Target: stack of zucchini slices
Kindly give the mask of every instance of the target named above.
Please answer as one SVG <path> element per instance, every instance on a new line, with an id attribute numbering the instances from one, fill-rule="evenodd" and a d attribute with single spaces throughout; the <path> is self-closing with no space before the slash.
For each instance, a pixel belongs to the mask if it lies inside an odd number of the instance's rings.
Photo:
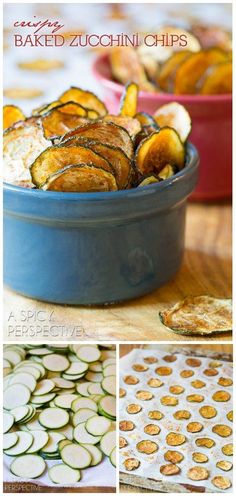
<path id="1" fill-rule="evenodd" d="M 3 450 L 6 455 L 14 457 L 10 467 L 11 473 L 25 479 L 39 478 L 47 469 L 51 481 L 57 484 L 74 484 L 81 479 L 81 469 L 98 465 L 106 455 L 116 467 L 116 353 L 112 346 L 99 346 L 92 344 L 71 344 L 39 347 L 28 345 L 6 345 L 4 349 L 3 442 Z M 61 460 L 56 464 L 48 466 L 45 460 Z"/>

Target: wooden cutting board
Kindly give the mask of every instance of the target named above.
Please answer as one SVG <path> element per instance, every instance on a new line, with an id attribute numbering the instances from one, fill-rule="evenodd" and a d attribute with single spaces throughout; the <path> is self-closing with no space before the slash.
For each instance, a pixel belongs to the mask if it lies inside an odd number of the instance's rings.
<path id="1" fill-rule="evenodd" d="M 122 472 L 119 473 L 120 488 L 120 493 L 141 493 L 146 492 L 169 493 L 215 493 L 214 488 L 212 491 L 204 487 L 204 485 L 200 486 L 195 486 L 191 484 L 182 484 L 166 481 L 156 480 Z M 188 346 L 188 345 L 180 347 L 173 345 L 162 345 L 165 351 L 185 354 L 191 356 L 206 357 L 217 360 L 233 361 L 233 348 L 232 344 L 224 345 L 225 344 L 217 345 L 196 345 Z M 137 345 L 120 345 L 120 357 L 124 356 L 132 350 Z M 153 349 L 152 345 L 139 345 L 139 347 Z"/>
<path id="2" fill-rule="evenodd" d="M 120 304 L 101 307 L 87 307 L 55 305 L 29 299 L 5 289 L 4 336 L 6 340 L 26 340 L 27 336 L 41 340 L 45 339 L 84 340 L 128 340 L 132 341 L 155 340 L 163 340 L 186 341 L 186 336 L 177 335 L 165 328 L 160 321 L 158 313 L 187 296 L 206 294 L 222 298 L 231 296 L 231 207 L 229 203 L 216 205 L 189 203 L 187 208 L 186 247 L 183 263 L 177 275 L 167 284 L 147 296 Z M 212 336 L 209 341 L 230 340 L 231 334 Z M 207 339 L 198 337 L 198 341 Z"/>

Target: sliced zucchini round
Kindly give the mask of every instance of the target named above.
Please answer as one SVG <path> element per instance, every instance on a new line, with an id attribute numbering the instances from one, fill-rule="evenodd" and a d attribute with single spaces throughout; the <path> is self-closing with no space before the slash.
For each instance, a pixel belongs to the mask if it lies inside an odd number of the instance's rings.
<path id="1" fill-rule="evenodd" d="M 81 477 L 80 471 L 77 469 L 72 468 L 67 465 L 63 463 L 59 463 L 61 464 L 55 465 L 49 469 L 48 473 L 51 480 L 56 484 L 60 484 L 64 486 L 66 484 L 73 484 L 79 481 Z"/>
<path id="2" fill-rule="evenodd" d="M 112 376 L 108 376 L 103 379 L 101 384 L 104 391 L 111 395 L 115 396 L 116 394 L 116 376 L 114 375 L 110 375 Z"/>
<path id="3" fill-rule="evenodd" d="M 92 460 L 90 466 L 95 466 L 99 464 L 102 460 L 102 456 L 103 456 L 101 451 L 97 446 L 89 444 L 84 444 L 83 446 L 88 450 L 92 457 Z"/>
<path id="4" fill-rule="evenodd" d="M 114 447 L 110 455 L 110 460 L 113 466 L 116 467 L 116 447 Z"/>
<path id="5" fill-rule="evenodd" d="M 42 475 L 46 468 L 46 464 L 44 460 L 40 456 L 27 454 L 28 455 L 23 455 L 16 458 L 13 461 L 10 467 L 10 471 L 15 475 L 24 479 L 27 478 L 37 478 Z"/>
<path id="6" fill-rule="evenodd" d="M 57 429 L 63 427 L 67 425 L 69 421 L 69 416 L 68 412 L 60 408 L 54 407 L 56 408 L 47 408 L 41 412 L 38 419 L 41 425 L 42 425 L 48 429 Z"/>
<path id="7" fill-rule="evenodd" d="M 98 347 L 93 345 L 84 345 L 80 346 L 76 353 L 78 358 L 83 361 L 87 363 L 95 362 L 95 361 L 99 360 L 101 353 Z"/>
<path id="8" fill-rule="evenodd" d="M 13 432 L 9 433 L 3 434 L 3 450 L 6 450 L 11 448 L 16 445 L 16 444 L 18 440 L 18 435 L 16 432 Z"/>
<path id="9" fill-rule="evenodd" d="M 50 379 L 44 379 L 39 382 L 38 382 L 36 387 L 34 391 L 34 396 L 41 396 L 50 393 L 55 387 L 55 382 Z"/>
<path id="10" fill-rule="evenodd" d="M 32 392 L 35 390 L 36 386 L 36 380 L 32 375 L 32 374 L 21 372 L 19 371 L 13 375 L 10 381 L 10 384 L 14 384 L 15 383 L 19 384 L 23 384 L 28 387 L 28 389 Z"/>
<path id="11" fill-rule="evenodd" d="M 72 444 L 68 445 L 67 445 L 62 448 L 61 453 L 61 457 L 64 463 L 70 467 L 73 468 L 77 469 L 81 469 L 89 467 L 92 461 L 92 457 L 88 450 L 86 449 L 82 446 L 75 444 L 70 443 Z"/>
<path id="12" fill-rule="evenodd" d="M 100 442 L 100 447 L 102 451 L 106 456 L 110 456 L 113 449 L 115 448 L 116 444 L 116 431 L 109 431 L 103 436 Z"/>
<path id="13" fill-rule="evenodd" d="M 66 370 L 66 373 L 72 375 L 76 375 L 81 374 L 87 371 L 88 369 L 88 364 L 87 364 L 84 362 L 79 361 L 71 363 L 70 367 Z"/>
<path id="14" fill-rule="evenodd" d="M 102 436 L 107 432 L 108 432 L 111 426 L 111 422 L 108 418 L 97 415 L 95 415 L 87 420 L 85 426 L 85 428 L 89 434 L 91 434 L 94 436 Z"/>
<path id="15" fill-rule="evenodd" d="M 70 409 L 71 407 L 72 402 L 78 398 L 78 395 L 74 394 L 70 394 L 64 393 L 66 394 L 62 394 L 56 397 L 54 401 L 55 406 L 65 409 Z"/>
<path id="16" fill-rule="evenodd" d="M 11 413 L 5 412 L 3 414 L 3 433 L 7 433 L 10 430 L 14 423 L 14 417 Z"/>
<path id="17" fill-rule="evenodd" d="M 49 438 L 47 444 L 41 449 L 41 453 L 49 455 L 52 454 L 57 453 L 58 447 L 58 443 L 63 440 L 65 440 L 65 434 L 56 432 L 50 431 L 48 433 Z"/>
<path id="18" fill-rule="evenodd" d="M 88 408 L 97 412 L 98 407 L 97 406 L 96 402 L 90 399 L 91 398 L 81 397 L 83 398 L 79 398 L 73 401 L 71 407 L 74 412 L 75 412 L 82 408 Z"/>
<path id="19" fill-rule="evenodd" d="M 49 434 L 45 431 L 37 430 L 33 430 L 35 431 L 31 431 L 31 433 L 33 436 L 33 442 L 30 447 L 26 452 L 30 454 L 35 453 L 41 450 L 48 442 L 49 438 Z"/>
<path id="20" fill-rule="evenodd" d="M 99 407 L 104 414 L 110 416 L 114 418 L 116 417 L 116 401 L 115 397 L 110 395 L 106 395 L 101 398 L 99 402 Z"/>
<path id="21" fill-rule="evenodd" d="M 23 431 L 17 431 L 18 439 L 17 443 L 12 447 L 4 451 L 4 453 L 10 456 L 15 456 L 23 454 L 21 453 L 26 453 L 28 449 L 29 449 L 33 442 L 33 437 L 31 433 Z"/>
<path id="22" fill-rule="evenodd" d="M 19 406 L 26 405 L 29 401 L 31 394 L 31 392 L 28 387 L 27 387 L 23 384 L 14 384 L 8 386 L 3 395 L 3 407 L 7 410 L 11 410 L 16 407 Z"/>
<path id="23" fill-rule="evenodd" d="M 58 354 L 49 354 L 51 355 L 44 356 L 43 359 L 43 366 L 48 370 L 56 372 L 60 372 L 64 371 L 69 368 L 70 364 L 69 360 L 65 356 Z"/>
<path id="24" fill-rule="evenodd" d="M 75 440 L 76 441 L 80 444 L 96 444 L 101 440 L 101 436 L 99 435 L 96 436 L 89 434 L 85 427 L 85 423 L 80 423 L 75 427 L 73 435 Z"/>
<path id="25" fill-rule="evenodd" d="M 82 408 L 75 412 L 75 413 L 72 418 L 72 422 L 75 428 L 78 424 L 86 422 L 89 418 L 93 417 L 95 413 L 94 410 L 92 410 L 88 408 Z"/>

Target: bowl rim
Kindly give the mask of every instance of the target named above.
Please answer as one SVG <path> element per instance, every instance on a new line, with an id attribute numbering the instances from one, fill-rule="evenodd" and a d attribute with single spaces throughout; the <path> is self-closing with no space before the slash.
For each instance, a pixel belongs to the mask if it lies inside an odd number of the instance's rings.
<path id="1" fill-rule="evenodd" d="M 158 93 L 153 93 L 141 90 L 139 93 L 140 98 L 148 99 L 152 99 L 157 101 L 162 101 L 166 102 L 173 101 L 177 101 L 184 104 L 213 102 L 211 103 L 220 102 L 225 102 L 232 101 L 232 93 L 223 94 L 217 95 L 202 95 L 198 94 L 194 95 L 178 95 L 178 94 L 162 92 Z M 101 81 L 105 86 L 114 92 L 122 94 L 124 90 L 125 86 L 104 76 L 101 70 L 101 66 L 105 64 L 108 65 L 109 53 L 104 53 L 106 54 L 101 54 L 96 57 L 92 64 L 92 71 L 95 77 Z"/>
<path id="2" fill-rule="evenodd" d="M 40 189 L 36 189 L 26 188 L 3 181 L 3 191 L 15 194 L 25 195 L 29 197 L 47 200 L 58 201 L 69 201 L 73 200 L 84 201 L 116 201 L 117 199 L 138 197 L 142 196 L 146 196 L 150 193 L 163 191 L 171 185 L 182 181 L 188 177 L 196 166 L 198 166 L 199 156 L 197 149 L 190 141 L 185 144 L 187 153 L 186 160 L 186 164 L 183 169 L 166 180 L 144 186 L 136 187 L 128 189 L 104 192 L 98 192 L 90 193 L 86 192 L 82 193 L 45 191 Z"/>

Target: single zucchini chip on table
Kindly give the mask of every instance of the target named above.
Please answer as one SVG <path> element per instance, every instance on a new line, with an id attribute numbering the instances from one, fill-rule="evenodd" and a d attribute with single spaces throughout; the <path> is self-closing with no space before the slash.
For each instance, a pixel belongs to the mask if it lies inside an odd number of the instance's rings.
<path id="1" fill-rule="evenodd" d="M 81 105 L 87 109 L 96 111 L 101 117 L 107 114 L 107 110 L 105 104 L 93 93 L 89 91 L 86 91 L 80 88 L 76 87 L 72 87 L 66 91 L 59 97 L 60 101 L 64 103 L 69 102 L 75 102 Z"/>
<path id="2" fill-rule="evenodd" d="M 19 107 L 18 107 L 14 105 L 5 105 L 3 108 L 3 128 L 4 130 L 8 128 L 14 126 L 12 125 L 19 121 L 25 120 L 25 116 Z"/>
<path id="3" fill-rule="evenodd" d="M 134 117 L 137 111 L 138 95 L 139 89 L 137 84 L 132 82 L 126 85 L 124 93 L 121 98 L 120 107 L 120 112 L 121 116 Z"/>
<path id="4" fill-rule="evenodd" d="M 172 102 L 162 106 L 155 112 L 154 117 L 157 123 L 161 128 L 167 126 L 174 128 L 177 131 L 180 138 L 183 143 L 186 141 L 191 131 L 191 119 L 189 114 L 183 105 L 176 102 Z"/>
<path id="5" fill-rule="evenodd" d="M 175 166 L 180 170 L 184 167 L 185 155 L 185 151 L 184 146 L 175 130 L 167 126 L 162 128 L 159 132 L 155 132 L 141 142 L 135 154 L 137 168 L 141 174 L 148 174 L 152 173 L 157 174 L 168 164 Z"/>
<path id="6" fill-rule="evenodd" d="M 113 191 L 117 190 L 117 185 L 113 174 L 100 167 L 95 166 L 92 162 L 89 164 L 84 164 L 68 166 L 49 176 L 42 189 L 53 191 L 76 192 L 90 192 Z"/>
<path id="7" fill-rule="evenodd" d="M 200 296 L 192 297 L 190 296 L 175 305 L 169 310 L 160 313 L 160 318 L 163 324 L 171 330 L 179 334 L 194 335 L 212 335 L 210 334 L 229 332 L 232 330 L 232 299 L 220 299 L 207 296 Z"/>

